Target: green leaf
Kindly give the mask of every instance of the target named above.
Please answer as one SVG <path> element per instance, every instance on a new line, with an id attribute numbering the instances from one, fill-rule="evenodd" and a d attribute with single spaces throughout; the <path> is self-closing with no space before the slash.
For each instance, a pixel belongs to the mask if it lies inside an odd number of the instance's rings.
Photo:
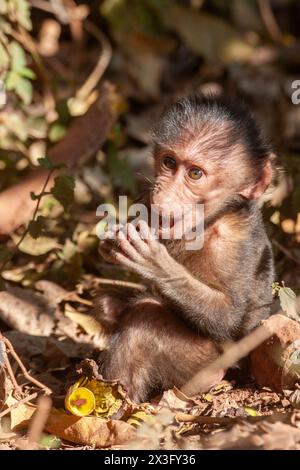
<path id="1" fill-rule="evenodd" d="M 27 0 L 9 0 L 9 10 L 19 23 L 22 26 L 26 29 L 29 30 L 33 27 L 32 26 L 30 18 L 30 11 L 29 4 Z"/>
<path id="2" fill-rule="evenodd" d="M 14 90 L 15 92 L 21 99 L 25 105 L 29 105 L 32 100 L 32 83 L 27 79 L 31 79 L 35 78 L 35 75 L 31 69 L 26 66 L 26 55 L 24 50 L 17 41 L 12 41 L 9 46 L 9 49 L 11 57 L 11 69 L 7 75 L 6 84 L 8 90 Z"/>
<path id="3" fill-rule="evenodd" d="M 12 112 L 8 114 L 7 113 L 5 120 L 5 124 L 8 130 L 18 138 L 21 142 L 25 142 L 26 141 L 28 137 L 27 122 L 19 115 Z"/>
<path id="4" fill-rule="evenodd" d="M 32 238 L 36 239 L 41 236 L 45 232 L 46 226 L 45 221 L 46 223 L 46 218 L 42 216 L 38 216 L 36 220 L 31 220 L 28 225 L 28 230 Z"/>
<path id="5" fill-rule="evenodd" d="M 27 79 L 22 77 L 17 71 L 13 70 L 8 72 L 6 80 L 6 86 L 8 91 L 14 91 L 21 99 L 25 105 L 29 105 L 32 100 L 32 86 L 31 82 Z"/>
<path id="6" fill-rule="evenodd" d="M 59 438 L 53 435 L 42 434 L 41 438 L 40 436 L 39 444 L 42 448 L 47 449 L 57 449 L 61 447 L 61 442 Z"/>
<path id="7" fill-rule="evenodd" d="M 37 160 L 40 166 L 49 170 L 55 169 L 55 165 L 46 157 L 42 158 L 40 158 Z"/>
<path id="8" fill-rule="evenodd" d="M 66 132 L 66 127 L 62 124 L 58 122 L 54 123 L 53 123 L 50 128 L 48 137 L 51 142 L 56 142 L 60 140 L 65 136 Z"/>
<path id="9" fill-rule="evenodd" d="M 15 89 L 15 88 L 17 85 L 19 78 L 19 77 L 18 73 L 13 70 L 12 70 L 7 73 L 6 82 L 6 87 L 8 91 L 16 90 Z"/>
<path id="10" fill-rule="evenodd" d="M 29 68 L 28 67 L 24 67 L 19 70 L 18 71 L 21 76 L 28 79 L 35 79 L 36 77 L 35 73 Z"/>
<path id="11" fill-rule="evenodd" d="M 136 194 L 136 181 L 134 172 L 127 157 L 120 157 L 117 150 L 115 146 L 112 142 L 109 142 L 107 152 L 107 163 L 108 171 L 111 176 L 113 180 L 115 185 L 120 187 L 131 192 L 131 194 Z"/>
<path id="12" fill-rule="evenodd" d="M 11 35 L 12 28 L 11 24 L 2 17 L 0 15 L 0 43 L 1 41 L 3 45 L 8 46 L 9 41 L 7 37 L 7 35 Z"/>
<path id="13" fill-rule="evenodd" d="M 20 76 L 17 84 L 15 88 L 15 91 L 17 95 L 21 98 L 24 104 L 28 106 L 31 102 L 32 100 L 32 96 L 33 92 L 32 85 L 30 81 Z"/>
<path id="14" fill-rule="evenodd" d="M 45 168 L 49 170 L 58 169 L 60 169 L 66 166 L 63 164 L 53 164 L 50 160 L 49 158 L 45 157 L 41 158 L 40 157 L 37 161 L 41 167 Z"/>
<path id="15" fill-rule="evenodd" d="M 9 56 L 6 50 L 2 44 L 0 42 L 0 59 L 1 69 L 7 69 L 9 65 Z"/>
<path id="16" fill-rule="evenodd" d="M 30 192 L 30 194 L 31 200 L 35 201 L 39 199 L 39 196 L 34 193 L 35 192 Z"/>
<path id="17" fill-rule="evenodd" d="M 3 15 L 7 13 L 8 9 L 7 0 L 0 0 L 0 14 L 4 14 Z"/>
<path id="18" fill-rule="evenodd" d="M 297 305 L 296 301 L 297 299 L 296 295 L 293 290 L 287 287 L 280 287 L 279 294 L 280 303 L 282 310 L 286 312 L 287 316 L 288 316 L 294 319 L 299 320 L 299 315 L 297 311 Z"/>
<path id="19" fill-rule="evenodd" d="M 250 407 L 246 407 L 248 406 L 244 407 L 244 409 L 245 413 L 249 416 L 259 416 L 259 413 L 254 408 Z"/>
<path id="20" fill-rule="evenodd" d="M 273 282 L 272 285 L 272 290 L 276 292 L 279 292 L 280 288 L 281 288 L 279 282 Z"/>
<path id="21" fill-rule="evenodd" d="M 27 254 L 34 256 L 40 256 L 45 254 L 52 250 L 59 248 L 60 246 L 55 238 L 45 237 L 46 236 L 41 236 L 37 239 L 34 238 L 28 233 L 23 240 L 19 246 L 19 250 Z M 13 235 L 13 240 L 17 243 L 19 238 Z"/>
<path id="22" fill-rule="evenodd" d="M 76 244 L 69 239 L 67 239 L 61 252 L 58 253 L 59 258 L 67 262 L 71 262 L 73 257 L 78 253 L 78 248 Z"/>
<path id="23" fill-rule="evenodd" d="M 82 275 L 82 270 L 83 258 L 82 253 L 78 253 L 78 246 L 69 239 L 67 239 L 64 246 L 62 250 L 57 253 L 59 259 L 56 264 L 52 265 L 55 273 L 54 275 L 57 281 L 63 281 L 63 279 L 76 280 Z"/>
<path id="24" fill-rule="evenodd" d="M 26 65 L 26 55 L 24 50 L 17 41 L 12 41 L 9 46 L 10 53 L 11 57 L 11 70 L 18 71 L 22 70 Z"/>
<path id="25" fill-rule="evenodd" d="M 28 131 L 29 135 L 35 139 L 44 139 L 47 135 L 48 129 L 48 125 L 46 120 L 45 117 L 37 116 L 39 117 L 28 117 L 27 120 Z"/>
<path id="26" fill-rule="evenodd" d="M 55 178 L 55 184 L 51 191 L 52 194 L 61 204 L 66 211 L 74 201 L 74 197 L 75 181 L 73 177 L 69 175 L 60 175 Z"/>

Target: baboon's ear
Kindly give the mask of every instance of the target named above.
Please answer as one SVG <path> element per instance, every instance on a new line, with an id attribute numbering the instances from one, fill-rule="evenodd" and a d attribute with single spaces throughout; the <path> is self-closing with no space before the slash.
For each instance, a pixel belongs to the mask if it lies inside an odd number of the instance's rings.
<path id="1" fill-rule="evenodd" d="M 240 192 L 240 195 L 248 199 L 256 199 L 260 197 L 265 191 L 268 187 L 272 181 L 273 175 L 273 162 L 275 158 L 275 154 L 271 154 L 264 166 L 258 181 L 254 185 L 250 185 Z"/>

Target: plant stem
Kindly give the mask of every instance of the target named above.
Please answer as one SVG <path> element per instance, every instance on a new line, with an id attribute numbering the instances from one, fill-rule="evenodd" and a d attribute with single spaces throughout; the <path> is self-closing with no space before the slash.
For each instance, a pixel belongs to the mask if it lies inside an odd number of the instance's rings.
<path id="1" fill-rule="evenodd" d="M 45 191 L 45 190 L 53 173 L 56 169 L 57 168 L 52 168 L 49 172 L 46 179 L 41 191 L 41 192 L 37 197 L 37 202 L 31 221 L 35 221 L 40 205 L 42 197 L 47 195 L 51 193 Z M 0 276 L 8 262 L 9 262 L 16 253 L 18 249 L 22 242 L 25 238 L 28 233 L 29 229 L 28 230 L 29 225 L 30 224 L 28 224 L 20 239 L 16 244 L 14 249 L 12 252 L 12 256 L 4 261 L 3 262 L 1 266 L 0 264 Z"/>

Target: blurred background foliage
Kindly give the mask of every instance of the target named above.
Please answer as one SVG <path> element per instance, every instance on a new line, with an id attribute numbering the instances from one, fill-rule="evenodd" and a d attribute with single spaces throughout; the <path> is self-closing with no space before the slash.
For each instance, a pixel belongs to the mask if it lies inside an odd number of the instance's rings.
<path id="1" fill-rule="evenodd" d="M 62 178 L 55 181 L 54 190 L 30 196 L 40 202 L 34 221 L 11 230 L 3 230 L 0 257 L 4 262 L 3 279 L 27 285 L 46 277 L 69 286 L 89 275 L 128 276 L 102 263 L 97 254 L 97 239 L 95 234 L 96 208 L 102 202 L 117 202 L 118 194 L 127 194 L 132 201 L 146 186 L 151 176 L 151 151 L 149 130 L 166 104 L 180 96 L 198 91 L 220 93 L 237 97 L 248 103 L 262 125 L 278 156 L 278 171 L 274 192 L 265 197 L 264 212 L 274 249 L 278 277 L 296 290 L 300 288 L 300 104 L 293 104 L 293 82 L 300 79 L 300 3 L 296 0 L 98 0 L 85 1 L 64 0 L 0 0 L 0 178 L 0 203 L 10 212 L 10 201 L 4 198 L 12 187 L 16 198 L 31 198 L 17 185 L 42 167 L 54 172 L 47 158 L 64 148 L 58 144 L 69 140 L 68 151 L 58 159 L 68 167 Z M 109 82 L 109 111 L 103 106 L 101 122 L 91 118 L 89 112 L 104 93 L 103 84 Z M 70 164 L 71 155 L 80 142 L 80 164 Z M 73 139 L 70 129 L 74 122 L 81 122 L 75 131 L 78 142 Z M 21 238 L 25 238 L 15 251 L 15 245 Z M 98 142 L 95 136 L 104 134 Z"/>

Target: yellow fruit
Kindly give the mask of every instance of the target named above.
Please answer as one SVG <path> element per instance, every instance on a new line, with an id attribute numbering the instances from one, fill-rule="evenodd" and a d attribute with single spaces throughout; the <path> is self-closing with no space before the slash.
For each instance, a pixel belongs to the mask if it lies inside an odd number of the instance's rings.
<path id="1" fill-rule="evenodd" d="M 92 414 L 102 418 L 110 418 L 118 412 L 122 406 L 125 396 L 122 389 L 118 384 L 108 383 L 95 379 L 89 379 L 83 376 L 74 384 L 69 389 L 65 399 L 65 408 L 74 415 L 79 416 L 86 416 Z"/>
<path id="2" fill-rule="evenodd" d="M 70 388 L 66 396 L 65 401 L 65 408 L 69 411 L 74 415 L 79 416 L 87 416 L 91 414 L 94 410 L 96 405 L 95 397 L 92 391 L 87 388 L 78 386 L 78 382 Z"/>

